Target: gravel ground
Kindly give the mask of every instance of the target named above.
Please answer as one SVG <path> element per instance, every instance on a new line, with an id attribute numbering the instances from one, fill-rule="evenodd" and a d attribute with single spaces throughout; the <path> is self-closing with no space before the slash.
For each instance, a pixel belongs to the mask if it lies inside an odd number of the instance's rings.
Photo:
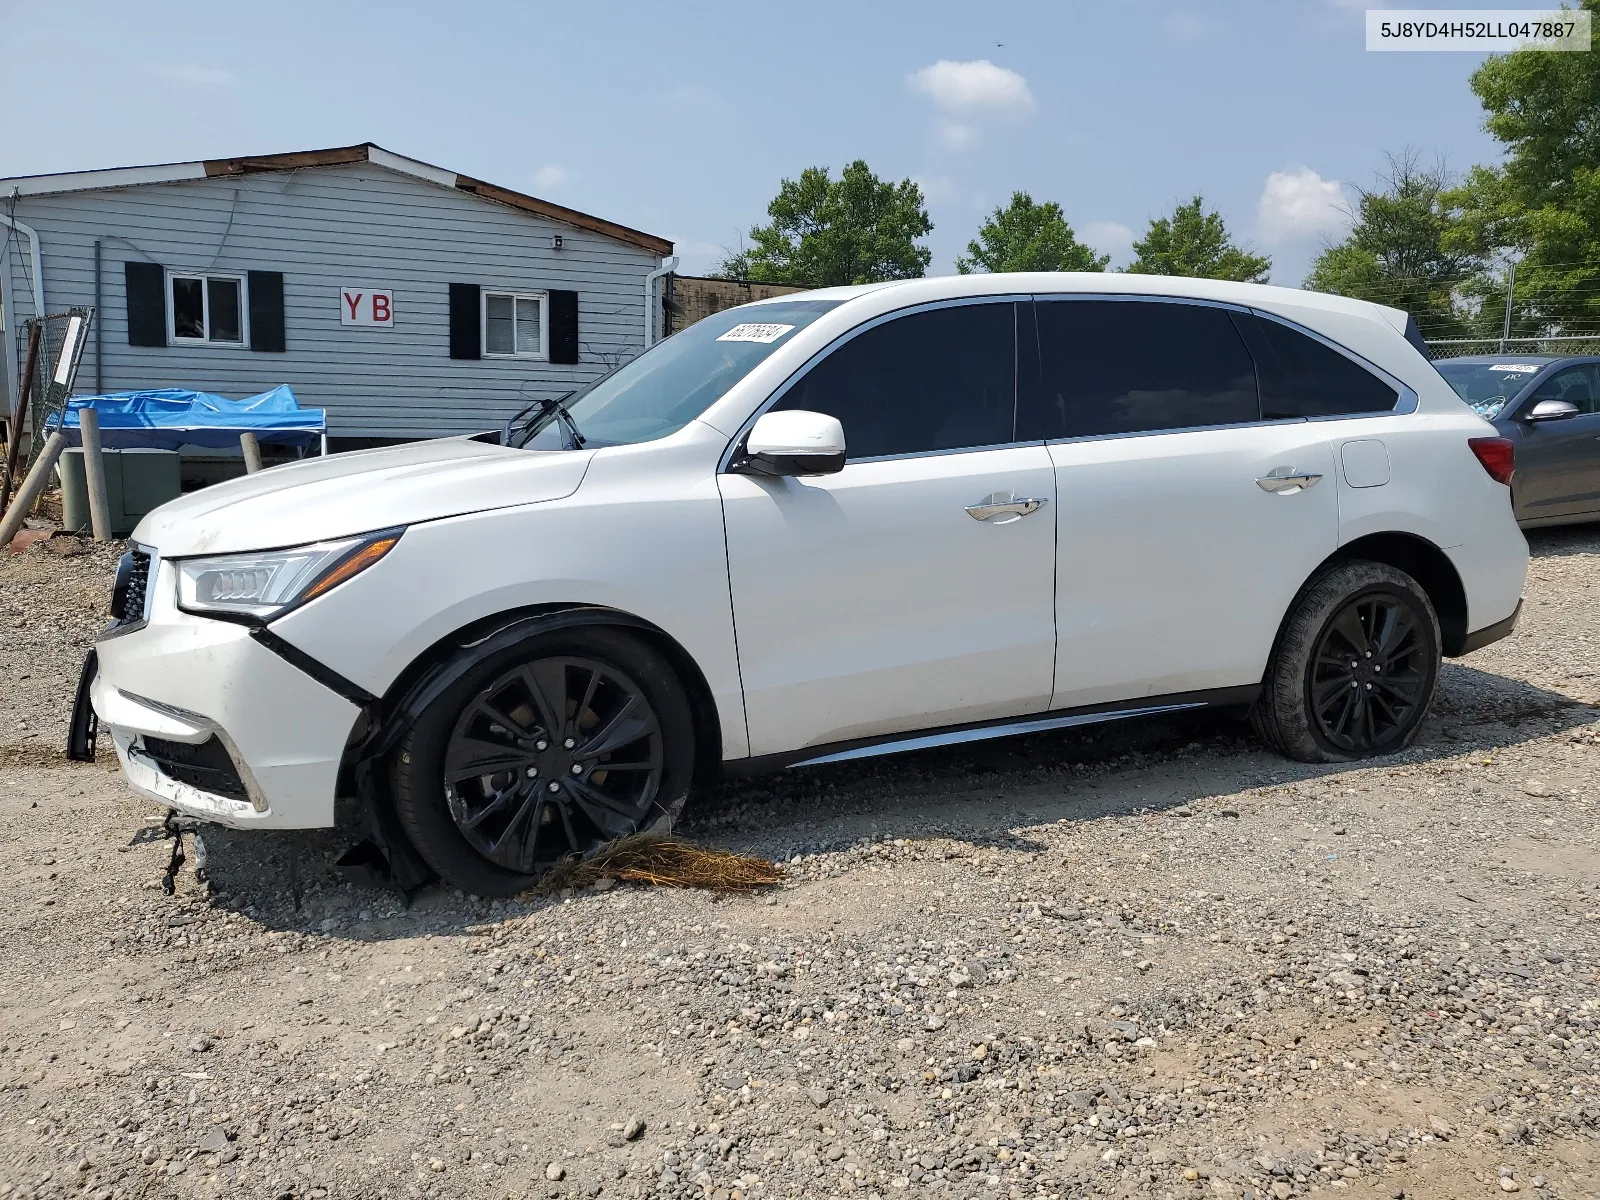
<path id="1" fill-rule="evenodd" d="M 158 888 L 167 848 L 133 838 L 152 818 L 109 767 L 60 761 L 71 682 L 102 611 L 114 548 L 63 559 L 38 548 L 0 561 L 0 1197 L 498 1197 L 748 1200 L 829 1197 L 1015 1200 L 1127 1196 L 1600 1196 L 1600 721 L 1600 535 L 1593 529 L 1537 533 L 1524 626 L 1515 637 L 1446 668 L 1435 715 L 1407 754 L 1344 770 L 1291 764 L 1257 750 L 1239 725 L 1214 717 L 1123 725 L 787 774 L 719 788 L 692 807 L 691 836 L 785 859 L 790 881 L 766 895 L 730 899 L 625 886 L 491 905 L 434 890 L 404 909 L 391 895 L 345 881 L 331 864 L 340 836 L 208 835 L 209 884 L 185 871 L 171 899 Z M 297 913 L 286 881 L 295 854 L 307 889 Z"/>

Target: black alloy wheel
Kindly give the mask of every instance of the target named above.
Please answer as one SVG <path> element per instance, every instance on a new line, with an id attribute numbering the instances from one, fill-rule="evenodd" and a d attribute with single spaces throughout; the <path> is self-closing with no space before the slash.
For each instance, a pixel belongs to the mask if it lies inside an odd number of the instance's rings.
<path id="1" fill-rule="evenodd" d="M 1313 763 L 1343 762 L 1400 751 L 1416 738 L 1432 702 L 1440 670 L 1442 641 L 1439 620 L 1429 593 L 1408 573 L 1390 564 L 1366 560 L 1352 560 L 1328 566 L 1307 582 L 1286 615 L 1265 669 L 1260 696 L 1250 710 L 1250 723 L 1267 746 L 1293 759 Z"/>
<path id="2" fill-rule="evenodd" d="M 455 679 L 412 721 L 390 763 L 394 812 L 417 852 L 445 883 L 480 896 L 510 896 L 524 891 L 557 864 L 587 857 L 618 839 L 638 833 L 668 831 L 686 804 L 696 768 L 696 728 L 688 695 L 673 665 L 656 645 L 633 631 L 598 624 L 529 631 L 521 640 L 462 647 Z"/>
<path id="3" fill-rule="evenodd" d="M 448 737 L 443 762 L 445 795 L 452 820 L 469 845 L 490 862 L 521 875 L 537 875 L 566 857 L 581 856 L 600 845 L 635 832 L 645 823 L 660 789 L 665 762 L 662 725 L 640 685 L 622 670 L 590 658 L 564 655 L 534 659 L 503 672 L 467 702 Z"/>
<path id="4" fill-rule="evenodd" d="M 1431 695 L 1433 675 L 1423 617 L 1399 593 L 1379 591 L 1359 596 L 1338 611 L 1322 632 L 1307 679 L 1308 701 L 1321 736 L 1339 750 L 1358 757 L 1384 752 L 1408 731 Z"/>

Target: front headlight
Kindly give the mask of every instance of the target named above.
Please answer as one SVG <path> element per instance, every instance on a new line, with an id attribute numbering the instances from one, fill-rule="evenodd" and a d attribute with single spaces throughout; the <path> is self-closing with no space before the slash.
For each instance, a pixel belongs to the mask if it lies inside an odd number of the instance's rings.
<path id="1" fill-rule="evenodd" d="M 189 559 L 177 561 L 178 605 L 185 611 L 203 615 L 267 619 L 314 598 L 378 562 L 398 541 L 402 530 L 387 530 L 363 536 L 280 550 Z"/>

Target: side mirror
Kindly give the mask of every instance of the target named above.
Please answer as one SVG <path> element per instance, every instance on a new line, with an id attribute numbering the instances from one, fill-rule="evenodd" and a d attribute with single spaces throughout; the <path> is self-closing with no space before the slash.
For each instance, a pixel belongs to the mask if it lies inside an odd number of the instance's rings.
<path id="1" fill-rule="evenodd" d="M 836 417 L 802 410 L 769 412 L 758 418 L 747 437 L 744 452 L 730 465 L 734 472 L 781 477 L 829 474 L 841 471 L 845 465 L 846 445 L 842 426 Z"/>
<path id="2" fill-rule="evenodd" d="M 1540 422 L 1570 419 L 1579 413 L 1578 407 L 1570 402 L 1556 399 L 1547 399 L 1536 402 L 1521 418 L 1528 422 Z"/>

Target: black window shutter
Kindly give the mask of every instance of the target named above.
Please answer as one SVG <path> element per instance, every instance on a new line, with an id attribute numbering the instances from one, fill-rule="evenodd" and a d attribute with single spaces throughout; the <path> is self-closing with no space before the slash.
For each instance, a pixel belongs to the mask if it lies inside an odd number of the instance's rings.
<path id="1" fill-rule="evenodd" d="M 579 357 L 578 292 L 571 290 L 552 290 L 548 293 L 550 306 L 549 319 L 549 362 L 561 364 L 577 364 Z"/>
<path id="2" fill-rule="evenodd" d="M 449 285 L 450 308 L 449 313 L 449 356 L 454 359 L 480 359 L 482 350 L 481 333 L 480 289 L 477 284 L 453 283 Z"/>
<path id="3" fill-rule="evenodd" d="M 163 347 L 167 345 L 166 326 L 165 271 L 160 264 L 128 260 L 125 264 L 125 281 L 128 339 L 128 344 L 134 346 Z"/>
<path id="4" fill-rule="evenodd" d="M 282 272 L 264 271 L 248 271 L 247 276 L 248 303 L 250 326 L 250 347 L 253 351 L 272 352 L 284 352 L 286 348 L 284 310 L 283 277 Z"/>

